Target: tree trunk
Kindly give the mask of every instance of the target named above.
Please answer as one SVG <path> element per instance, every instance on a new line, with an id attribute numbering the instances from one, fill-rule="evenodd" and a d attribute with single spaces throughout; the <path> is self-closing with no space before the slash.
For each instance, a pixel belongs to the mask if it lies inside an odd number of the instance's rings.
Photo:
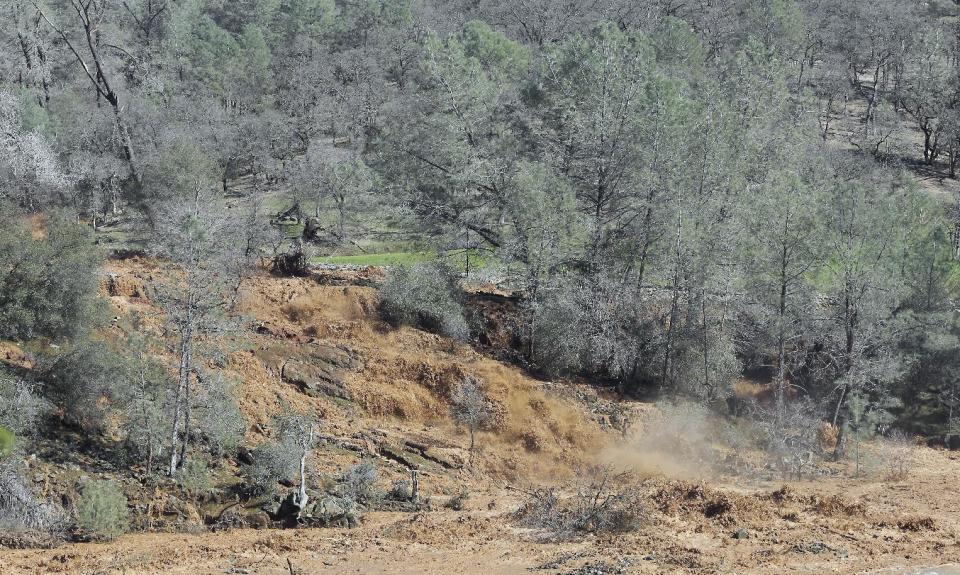
<path id="1" fill-rule="evenodd" d="M 673 278 L 671 305 L 668 317 L 667 333 L 664 357 L 662 365 L 660 388 L 661 393 L 673 385 L 672 371 L 673 372 L 672 364 L 673 342 L 678 313 L 680 280 L 682 257 L 681 253 L 682 217 L 682 210 L 678 209 L 677 214 L 677 222 L 675 246 L 676 251 L 675 258 L 675 266 Z"/>
<path id="2" fill-rule="evenodd" d="M 182 423 L 186 412 L 185 405 L 189 404 L 189 379 L 192 368 L 191 362 L 192 332 L 192 312 L 188 310 L 188 317 L 181 336 L 180 349 L 180 358 L 178 374 L 178 383 L 174 400 L 174 410 L 171 437 L 171 455 L 168 473 L 172 477 L 182 464 L 182 456 L 186 454 L 180 447 Z M 187 423 L 187 437 L 183 441 L 188 441 L 189 429 L 189 423 Z"/>

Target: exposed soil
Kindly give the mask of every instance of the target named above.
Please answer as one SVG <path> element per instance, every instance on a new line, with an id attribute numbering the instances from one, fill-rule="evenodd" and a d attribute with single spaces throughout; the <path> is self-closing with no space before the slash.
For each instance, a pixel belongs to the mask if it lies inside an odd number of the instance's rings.
<path id="1" fill-rule="evenodd" d="M 240 307 L 247 343 L 230 354 L 226 368 L 238 378 L 240 406 L 249 424 L 246 441 L 253 446 L 269 435 L 271 417 L 286 407 L 318 414 L 325 424 L 315 472 L 322 478 L 364 458 L 376 458 L 384 484 L 417 468 L 432 509 L 419 512 L 371 512 L 358 529 L 238 529 L 210 532 L 210 515 L 219 503 L 180 502 L 171 512 L 172 487 L 162 483 L 148 489 L 131 480 L 123 485 L 136 508 L 147 509 L 134 526 L 181 531 L 177 533 L 139 532 L 110 543 L 67 544 L 51 549 L 3 549 L 0 538 L 0 573 L 130 574 L 451 573 L 703 573 L 782 574 L 858 573 L 960 562 L 960 498 L 956 497 L 960 453 L 915 447 L 905 474 L 894 478 L 883 466 L 858 479 L 848 464 L 817 467 L 815 480 L 785 481 L 764 466 L 763 456 L 724 444 L 709 426 L 655 445 L 647 439 L 664 428 L 655 405 L 623 402 L 585 385 L 540 381 L 488 353 L 411 328 L 394 328 L 377 319 L 376 271 L 353 271 L 349 277 L 328 271 L 311 278 L 252 277 L 243 287 Z M 636 491 L 643 518 L 640 530 L 626 534 L 562 538 L 524 525 L 515 518 L 529 488 L 551 484 L 567 496 L 582 470 L 605 462 L 635 473 L 629 487 Z M 145 328 L 160 332 L 162 323 L 150 301 L 150 283 L 162 271 L 154 261 L 135 258 L 109 263 L 102 285 L 120 319 L 133 310 L 145 314 Z M 482 380 L 495 405 L 494 424 L 478 437 L 479 452 L 469 459 L 467 435 L 449 420 L 447 398 L 459 379 L 468 372 Z M 68 436 L 62 445 L 44 445 L 32 467 L 45 493 L 52 495 L 72 483 L 78 474 L 128 475 L 70 447 Z M 0 360 L 29 370 L 30 356 L 13 345 L 0 347 Z M 461 512 L 442 505 L 464 487 L 472 493 Z M 225 461 L 220 475 L 239 481 L 237 465 Z M 489 347 L 503 347 L 502 335 L 494 328 Z"/>

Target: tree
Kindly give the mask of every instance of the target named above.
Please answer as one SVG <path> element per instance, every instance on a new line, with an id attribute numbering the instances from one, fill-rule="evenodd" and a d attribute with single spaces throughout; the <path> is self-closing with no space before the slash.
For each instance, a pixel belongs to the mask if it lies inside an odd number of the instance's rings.
<path id="1" fill-rule="evenodd" d="M 846 423 L 848 435 L 854 439 L 855 459 L 855 475 L 860 476 L 862 458 L 861 447 L 863 442 L 875 436 L 882 427 L 890 423 L 893 419 L 887 410 L 891 407 L 895 407 L 896 403 L 891 403 L 887 401 L 877 400 L 871 401 L 869 397 L 857 392 L 853 392 L 848 399 L 849 411 L 850 416 Z"/>
<path id="2" fill-rule="evenodd" d="M 168 258 L 174 266 L 172 277 L 167 278 L 157 289 L 157 298 L 166 313 L 169 324 L 179 341 L 175 351 L 178 361 L 178 382 L 173 395 L 173 412 L 171 430 L 171 452 L 168 473 L 174 475 L 187 456 L 192 420 L 192 386 L 194 382 L 210 381 L 198 366 L 196 356 L 198 339 L 211 334 L 223 334 L 228 330 L 227 312 L 235 290 L 236 274 L 229 273 L 231 262 L 242 256 L 243 248 L 236 235 L 237 229 L 231 216 L 216 205 L 217 199 L 208 189 L 209 183 L 197 178 L 192 199 L 186 200 L 172 200 L 162 206 L 155 218 L 158 254 Z"/>
<path id="3" fill-rule="evenodd" d="M 907 68 L 900 94 L 899 101 L 916 126 L 923 134 L 923 160 L 930 166 L 938 159 L 944 148 L 950 145 L 946 134 L 948 121 L 946 117 L 952 95 L 951 85 L 952 76 L 956 74 L 955 67 L 951 65 L 944 31 L 936 28 L 921 36 L 913 54 L 914 61 Z"/>
<path id="4" fill-rule="evenodd" d="M 0 173 L 4 176 L 5 184 L 0 193 L 0 200 L 6 199 L 28 209 L 34 209 L 51 204 L 64 197 L 66 190 L 71 183 L 51 145 L 37 127 L 26 126 L 28 105 L 12 94 L 0 89 L 0 150 L 4 151 L 0 162 Z"/>
<path id="5" fill-rule="evenodd" d="M 154 356 L 156 343 L 144 335 L 144 328 L 139 321 L 139 317 L 135 317 L 127 340 L 124 347 L 132 356 L 126 375 L 116 391 L 116 403 L 122 415 L 122 429 L 131 455 L 138 456 L 145 466 L 147 475 L 152 475 L 157 461 L 163 456 L 165 445 L 164 438 L 170 423 L 170 397 L 173 386 L 173 381 L 166 366 Z"/>
<path id="6" fill-rule="evenodd" d="M 331 146 L 323 145 L 319 142 L 312 142 L 295 177 L 295 184 L 304 196 L 311 195 L 314 203 L 314 217 L 320 221 L 325 202 L 330 202 L 334 216 L 334 238 L 337 243 L 343 243 L 349 241 L 348 224 L 357 219 L 369 203 L 374 186 L 375 175 L 361 159 L 341 152 Z"/>
<path id="7" fill-rule="evenodd" d="M 770 158 L 770 167 L 757 183 L 748 205 L 744 205 L 744 219 L 749 231 L 742 247 L 746 270 L 745 281 L 751 303 L 747 306 L 751 324 L 749 336 L 756 353 L 764 355 L 759 361 L 773 367 L 777 409 L 783 409 L 785 396 L 805 353 L 802 341 L 809 333 L 815 295 L 806 281 L 808 273 L 820 266 L 822 257 L 821 230 L 817 207 L 823 200 L 818 174 L 820 168 L 816 148 L 803 148 L 805 140 L 803 132 L 788 130 L 783 132 L 780 150 Z M 795 138 L 801 142 L 799 146 L 789 144 Z"/>
<path id="8" fill-rule="evenodd" d="M 644 141 L 640 133 L 642 121 L 650 106 L 647 89 L 653 78 L 653 51 L 648 40 L 638 33 L 629 34 L 607 25 L 596 28 L 589 36 L 572 38 L 560 46 L 548 49 L 541 59 L 536 79 L 538 88 L 529 92 L 527 104 L 539 113 L 541 130 L 540 137 L 545 153 L 556 162 L 557 170 L 570 179 L 585 213 L 590 215 L 592 231 L 588 259 L 595 263 L 622 225 L 636 217 L 630 197 L 638 183 L 636 175 L 643 167 L 640 154 Z"/>
<path id="9" fill-rule="evenodd" d="M 307 494 L 308 482 L 308 461 L 311 455 L 318 432 L 319 423 L 314 417 L 302 414 L 284 413 L 274 419 L 273 426 L 275 434 L 269 441 L 258 447 L 253 456 L 255 464 L 249 471 L 257 485 L 262 489 L 269 492 L 274 489 L 278 480 L 291 480 L 298 476 L 298 491 L 293 502 L 301 512 L 305 510 L 309 499 Z"/>
<path id="10" fill-rule="evenodd" d="M 517 142 L 509 127 L 511 115 L 510 103 L 517 98 L 515 87 L 501 80 L 500 59 L 488 59 L 488 68 L 472 51 L 490 39 L 487 35 L 467 45 L 456 36 L 443 41 L 435 36 L 429 39 L 423 63 L 419 89 L 409 111 L 398 111 L 377 141 L 378 157 L 377 165 L 385 174 L 391 190 L 399 191 L 401 203 L 415 215 L 427 232 L 445 239 L 456 238 L 468 231 L 494 249 L 502 242 L 497 224 L 503 205 L 505 182 L 515 170 Z"/>
<path id="11" fill-rule="evenodd" d="M 827 352 L 828 370 L 835 382 L 836 401 L 831 418 L 834 425 L 838 424 L 847 395 L 852 392 L 867 394 L 897 379 L 901 372 L 901 364 L 893 349 L 904 326 L 895 321 L 900 303 L 908 294 L 902 276 L 901 259 L 911 240 L 909 230 L 916 225 L 922 203 L 912 185 L 861 161 L 853 161 L 846 155 L 831 156 L 830 178 L 826 198 L 820 205 L 827 249 L 823 267 L 819 271 L 820 289 L 825 299 L 826 320 L 822 328 Z"/>
<path id="12" fill-rule="evenodd" d="M 65 44 L 88 80 L 98 99 L 102 97 L 109 105 L 113 113 L 121 154 L 129 169 L 129 174 L 136 183 L 140 184 L 140 176 L 136 162 L 134 149 L 120 96 L 114 76 L 113 63 L 107 60 L 107 50 L 123 50 L 107 42 L 101 41 L 102 25 L 108 13 L 108 3 L 104 0 L 68 0 L 65 4 L 62 0 L 57 3 L 62 18 L 70 24 L 59 24 L 54 22 L 58 15 L 52 14 L 35 0 L 33 4 L 38 14 L 47 25 Z"/>
<path id="13" fill-rule="evenodd" d="M 459 384 L 451 397 L 451 414 L 455 422 L 467 428 L 470 436 L 469 452 L 472 456 L 475 446 L 475 433 L 484 427 L 490 419 L 491 415 L 489 400 L 483 390 L 479 381 L 471 376 L 466 376 Z"/>

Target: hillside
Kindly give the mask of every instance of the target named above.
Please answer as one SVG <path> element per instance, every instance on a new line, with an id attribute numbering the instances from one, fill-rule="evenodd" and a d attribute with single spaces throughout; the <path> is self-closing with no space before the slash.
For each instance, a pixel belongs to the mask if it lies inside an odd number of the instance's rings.
<path id="1" fill-rule="evenodd" d="M 801 481 L 787 480 L 766 467 L 766 457 L 746 444 L 736 447 L 729 422 L 708 415 L 604 397 L 580 383 L 539 381 L 464 344 L 408 327 L 393 328 L 377 315 L 376 268 L 357 272 L 320 271 L 308 278 L 278 278 L 259 272 L 244 282 L 238 313 L 244 317 L 244 347 L 230 353 L 224 366 L 242 382 L 236 394 L 247 428 L 243 443 L 251 448 L 270 434 L 270 418 L 285 406 L 319 415 L 322 437 L 313 460 L 320 477 L 330 477 L 363 459 L 376 460 L 381 486 L 419 469 L 421 489 L 432 502 L 419 511 L 371 511 L 357 529 L 248 530 L 243 525 L 265 526 L 257 502 L 248 500 L 222 514 L 237 467 L 231 457 L 219 463 L 217 495 L 189 502 L 174 484 L 132 480 L 69 439 L 43 440 L 29 471 L 46 493 L 70 493 L 78 475 L 117 478 L 131 502 L 134 524 L 197 534 L 136 533 L 109 544 L 70 544 L 45 551 L 3 551 L 5 573 L 289 573 L 288 559 L 295 573 L 434 573 L 529 572 L 530 568 L 557 573 L 824 573 L 858 573 L 868 569 L 930 565 L 959 559 L 960 503 L 942 496 L 960 471 L 960 456 L 923 447 L 910 447 L 906 472 L 899 476 L 888 446 L 876 443 L 880 465 L 855 478 L 850 463 L 814 466 Z M 558 538 L 518 517 L 532 490 L 551 486 L 568 498 L 587 485 L 590 470 L 606 463 L 631 474 L 617 480 L 618 489 L 637 490 L 632 504 L 640 515 L 638 532 Z M 102 273 L 102 289 L 119 317 L 135 312 L 156 318 L 150 283 L 164 268 L 154 259 L 112 260 Z M 484 380 L 496 409 L 496 420 L 480 437 L 471 463 L 465 434 L 449 420 L 450 387 L 467 372 Z M 465 489 L 471 494 L 460 511 L 443 504 Z M 4 360 L 26 368 L 31 365 L 11 347 Z M 611 424 L 619 418 L 631 419 L 625 435 Z M 107 331 L 120 331 L 118 320 Z"/>
<path id="2" fill-rule="evenodd" d="M 960 569 L 960 498 L 960 111 L 960 0 L 0 0 L 0 573 L 217 573 L 607 573 L 940 575 Z"/>

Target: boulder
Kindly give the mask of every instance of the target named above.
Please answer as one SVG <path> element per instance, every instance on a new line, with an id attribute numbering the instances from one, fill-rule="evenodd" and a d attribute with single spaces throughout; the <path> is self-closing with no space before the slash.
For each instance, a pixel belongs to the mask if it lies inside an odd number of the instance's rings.
<path id="1" fill-rule="evenodd" d="M 342 371 L 328 364 L 322 364 L 306 363 L 301 361 L 293 360 L 287 362 L 283 365 L 281 375 L 283 380 L 299 386 L 304 393 L 313 397 L 324 395 L 347 400 L 352 400 L 352 395 L 348 389 L 344 380 Z"/>
<path id="2" fill-rule="evenodd" d="M 336 527 L 358 527 L 361 517 L 361 512 L 352 500 L 331 495 L 326 495 L 319 498 L 310 510 L 308 522 L 316 525 Z"/>
<path id="3" fill-rule="evenodd" d="M 461 469 L 465 466 L 466 460 L 462 454 L 462 450 L 458 448 L 442 448 L 432 446 L 423 451 L 424 457 L 437 463 L 448 469 Z"/>
<path id="4" fill-rule="evenodd" d="M 317 344 L 311 348 L 308 356 L 304 358 L 291 359 L 285 362 L 281 369 L 281 376 L 283 380 L 297 385 L 307 394 L 314 397 L 322 395 L 347 400 L 352 400 L 352 395 L 346 385 L 344 378 L 347 372 L 356 370 L 361 367 L 359 362 L 349 350 L 326 344 Z"/>

